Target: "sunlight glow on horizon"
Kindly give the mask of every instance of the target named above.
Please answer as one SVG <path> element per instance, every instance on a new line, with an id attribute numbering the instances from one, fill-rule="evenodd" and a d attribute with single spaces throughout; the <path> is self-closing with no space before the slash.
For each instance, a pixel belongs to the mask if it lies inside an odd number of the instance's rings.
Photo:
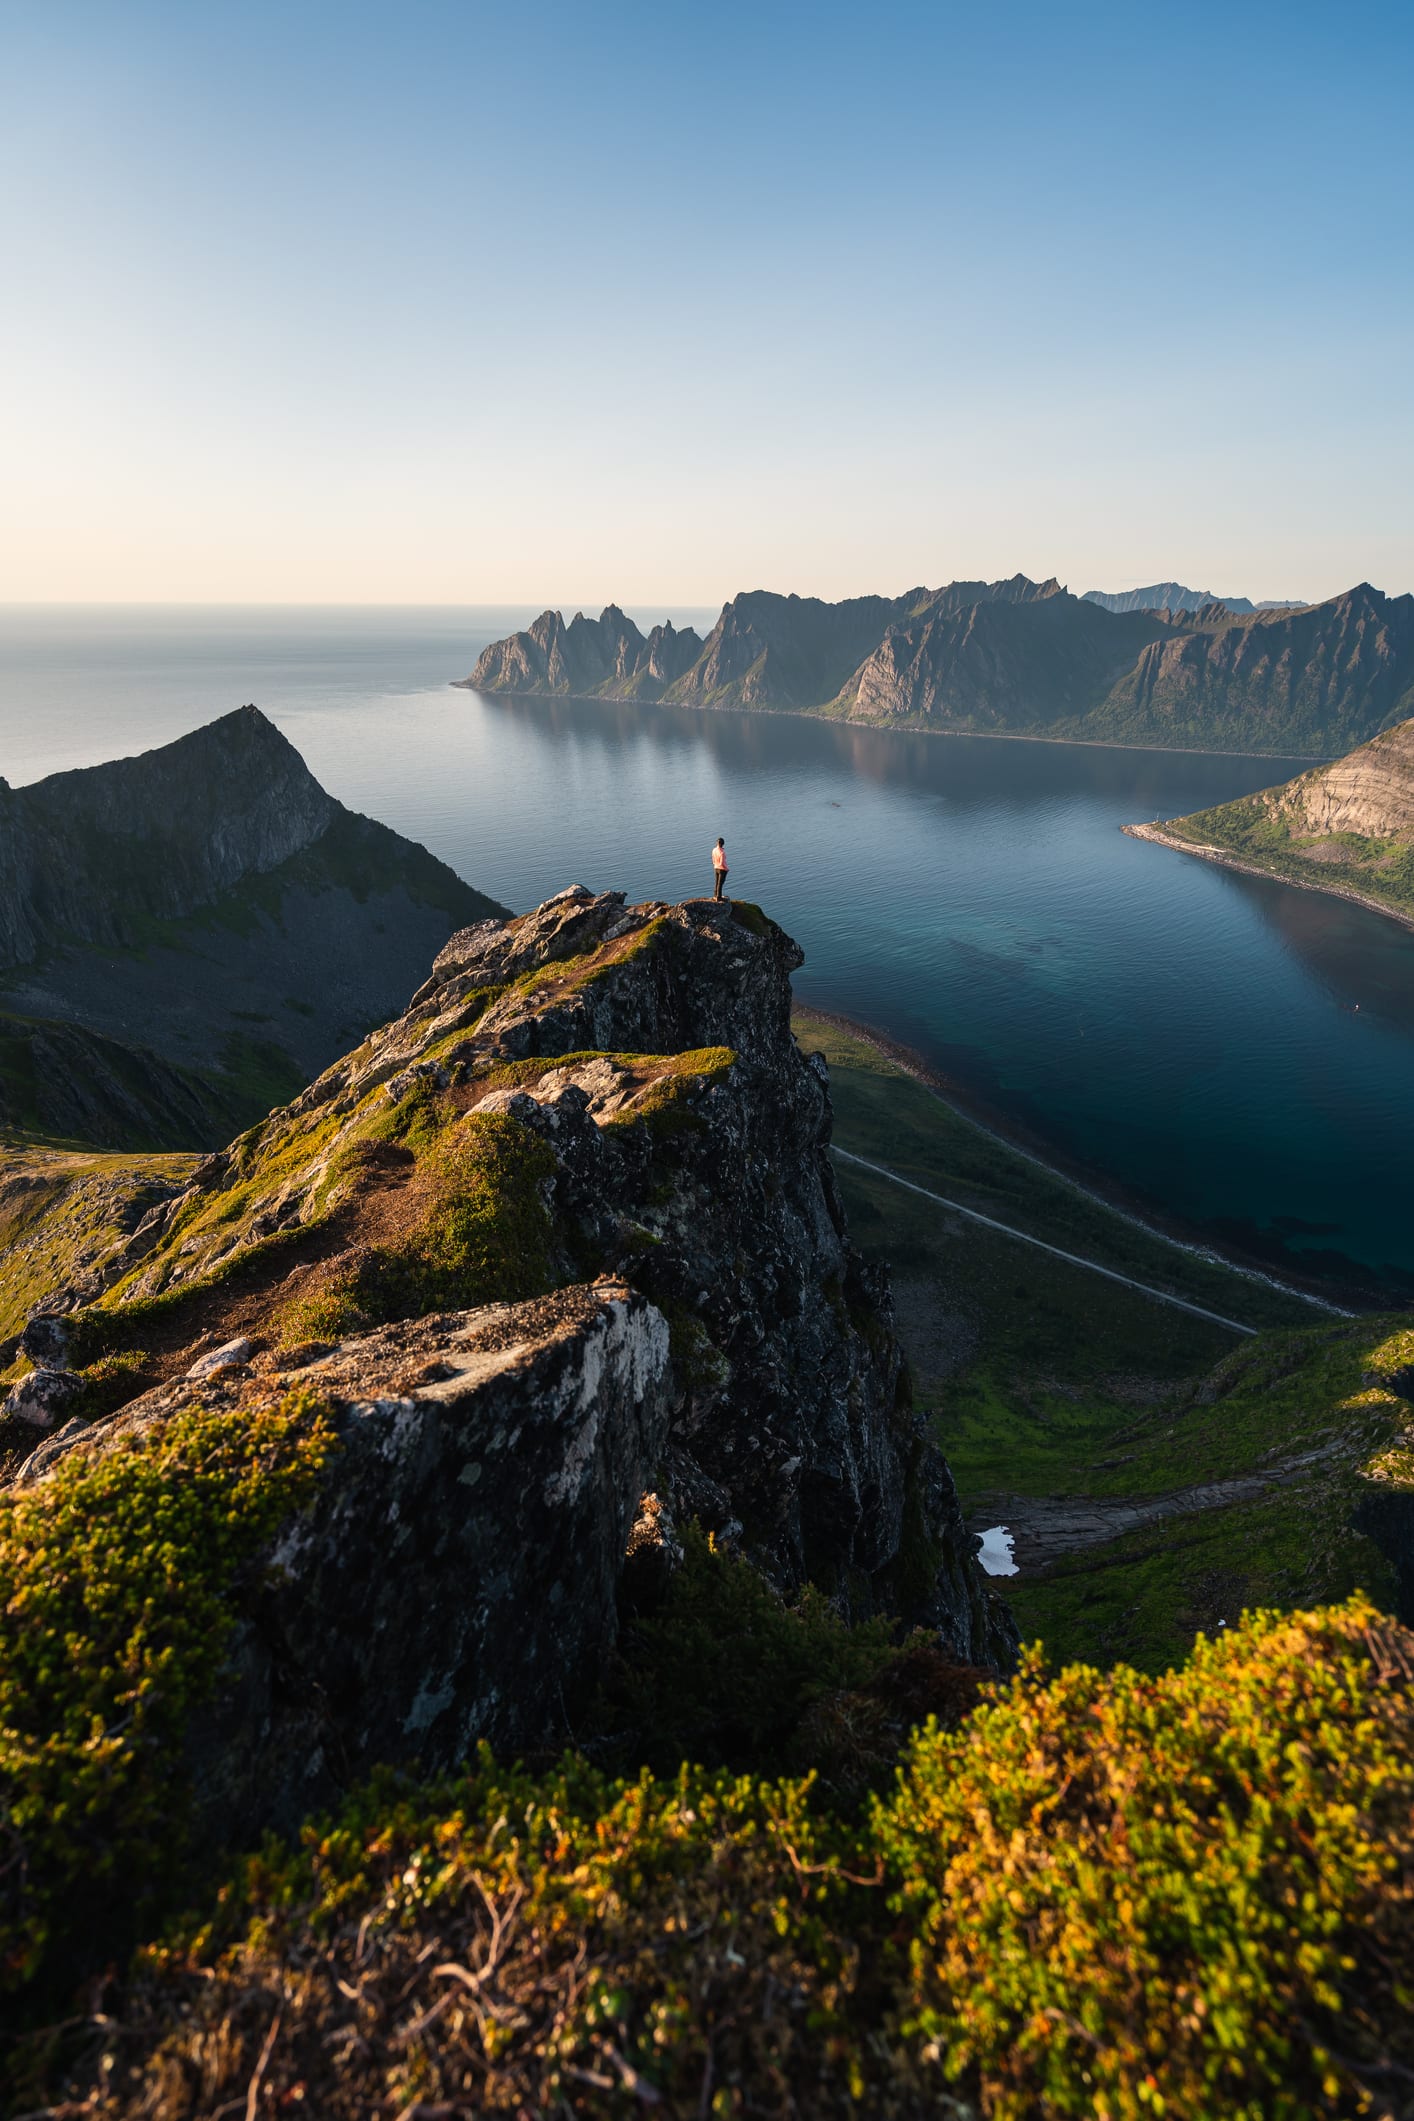
<path id="1" fill-rule="evenodd" d="M 830 598 L 1022 572 L 1082 591 L 1173 579 L 1220 594 L 1319 600 L 1364 579 L 1393 594 L 1414 587 L 1414 301 L 1406 124 L 1414 18 L 1390 5 L 1165 9 L 922 6 L 719 6 L 709 18 L 626 0 L 601 10 L 452 3 L 179 7 L 173 0 L 10 9 L 0 34 L 9 309 L 1 413 L 0 594 L 6 602 L 488 605 L 707 609 L 752 586 Z"/>

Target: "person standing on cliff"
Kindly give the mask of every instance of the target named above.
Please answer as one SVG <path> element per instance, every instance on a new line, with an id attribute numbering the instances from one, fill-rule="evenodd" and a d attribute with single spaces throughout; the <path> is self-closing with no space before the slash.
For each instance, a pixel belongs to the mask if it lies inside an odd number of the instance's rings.
<path id="1" fill-rule="evenodd" d="M 714 874 L 713 900 L 722 900 L 724 883 L 728 873 L 728 866 L 723 838 L 719 837 L 712 851 L 711 857 Z"/>

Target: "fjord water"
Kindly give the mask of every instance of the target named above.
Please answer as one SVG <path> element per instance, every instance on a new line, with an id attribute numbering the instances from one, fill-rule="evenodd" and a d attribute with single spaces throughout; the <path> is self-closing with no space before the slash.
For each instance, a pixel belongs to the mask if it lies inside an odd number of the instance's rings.
<path id="1" fill-rule="evenodd" d="M 1286 778 L 1302 762 L 890 733 L 777 716 L 727 716 L 643 706 L 485 698 L 452 688 L 487 642 L 531 613 L 439 608 L 420 611 L 19 612 L 0 613 L 0 770 L 12 783 L 152 746 L 250 699 L 278 722 L 331 793 L 425 843 L 477 886 L 520 908 L 573 881 L 671 900 L 707 889 L 710 841 L 726 835 L 733 892 L 761 903 L 804 944 L 800 997 L 871 1023 L 916 1048 L 978 1105 L 1056 1156 L 1206 1236 L 1294 1266 L 1384 1276 L 1401 1301 L 1414 1289 L 1414 1133 L 1407 1120 L 1414 1072 L 1414 932 L 1356 906 L 1232 873 L 1120 834 L 1122 822 L 1180 814 Z"/>

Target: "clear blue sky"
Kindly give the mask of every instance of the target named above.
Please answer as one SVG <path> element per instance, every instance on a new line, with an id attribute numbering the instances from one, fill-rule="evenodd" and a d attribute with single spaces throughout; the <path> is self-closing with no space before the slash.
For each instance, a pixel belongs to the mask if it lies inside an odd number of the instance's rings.
<path id="1" fill-rule="evenodd" d="M 1393 592 L 1414 587 L 1414 10 L 1407 5 L 1078 5 L 479 4 L 475 1 L 0 0 L 0 188 L 5 285 L 0 412 L 0 597 L 710 604 L 752 585 L 836 595 L 1022 569 L 1087 589 L 1170 577 L 1220 592 L 1316 598 L 1364 577 Z"/>

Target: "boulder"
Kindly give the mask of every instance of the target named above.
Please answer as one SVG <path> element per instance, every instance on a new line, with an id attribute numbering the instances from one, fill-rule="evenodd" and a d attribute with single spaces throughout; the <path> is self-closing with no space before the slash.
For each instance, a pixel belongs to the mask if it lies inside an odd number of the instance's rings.
<path id="1" fill-rule="evenodd" d="M 17 1419 L 41 1430 L 48 1430 L 67 1417 L 75 1401 L 85 1389 L 83 1378 L 72 1371 L 38 1367 L 12 1386 L 0 1410 L 8 1418 Z"/>

